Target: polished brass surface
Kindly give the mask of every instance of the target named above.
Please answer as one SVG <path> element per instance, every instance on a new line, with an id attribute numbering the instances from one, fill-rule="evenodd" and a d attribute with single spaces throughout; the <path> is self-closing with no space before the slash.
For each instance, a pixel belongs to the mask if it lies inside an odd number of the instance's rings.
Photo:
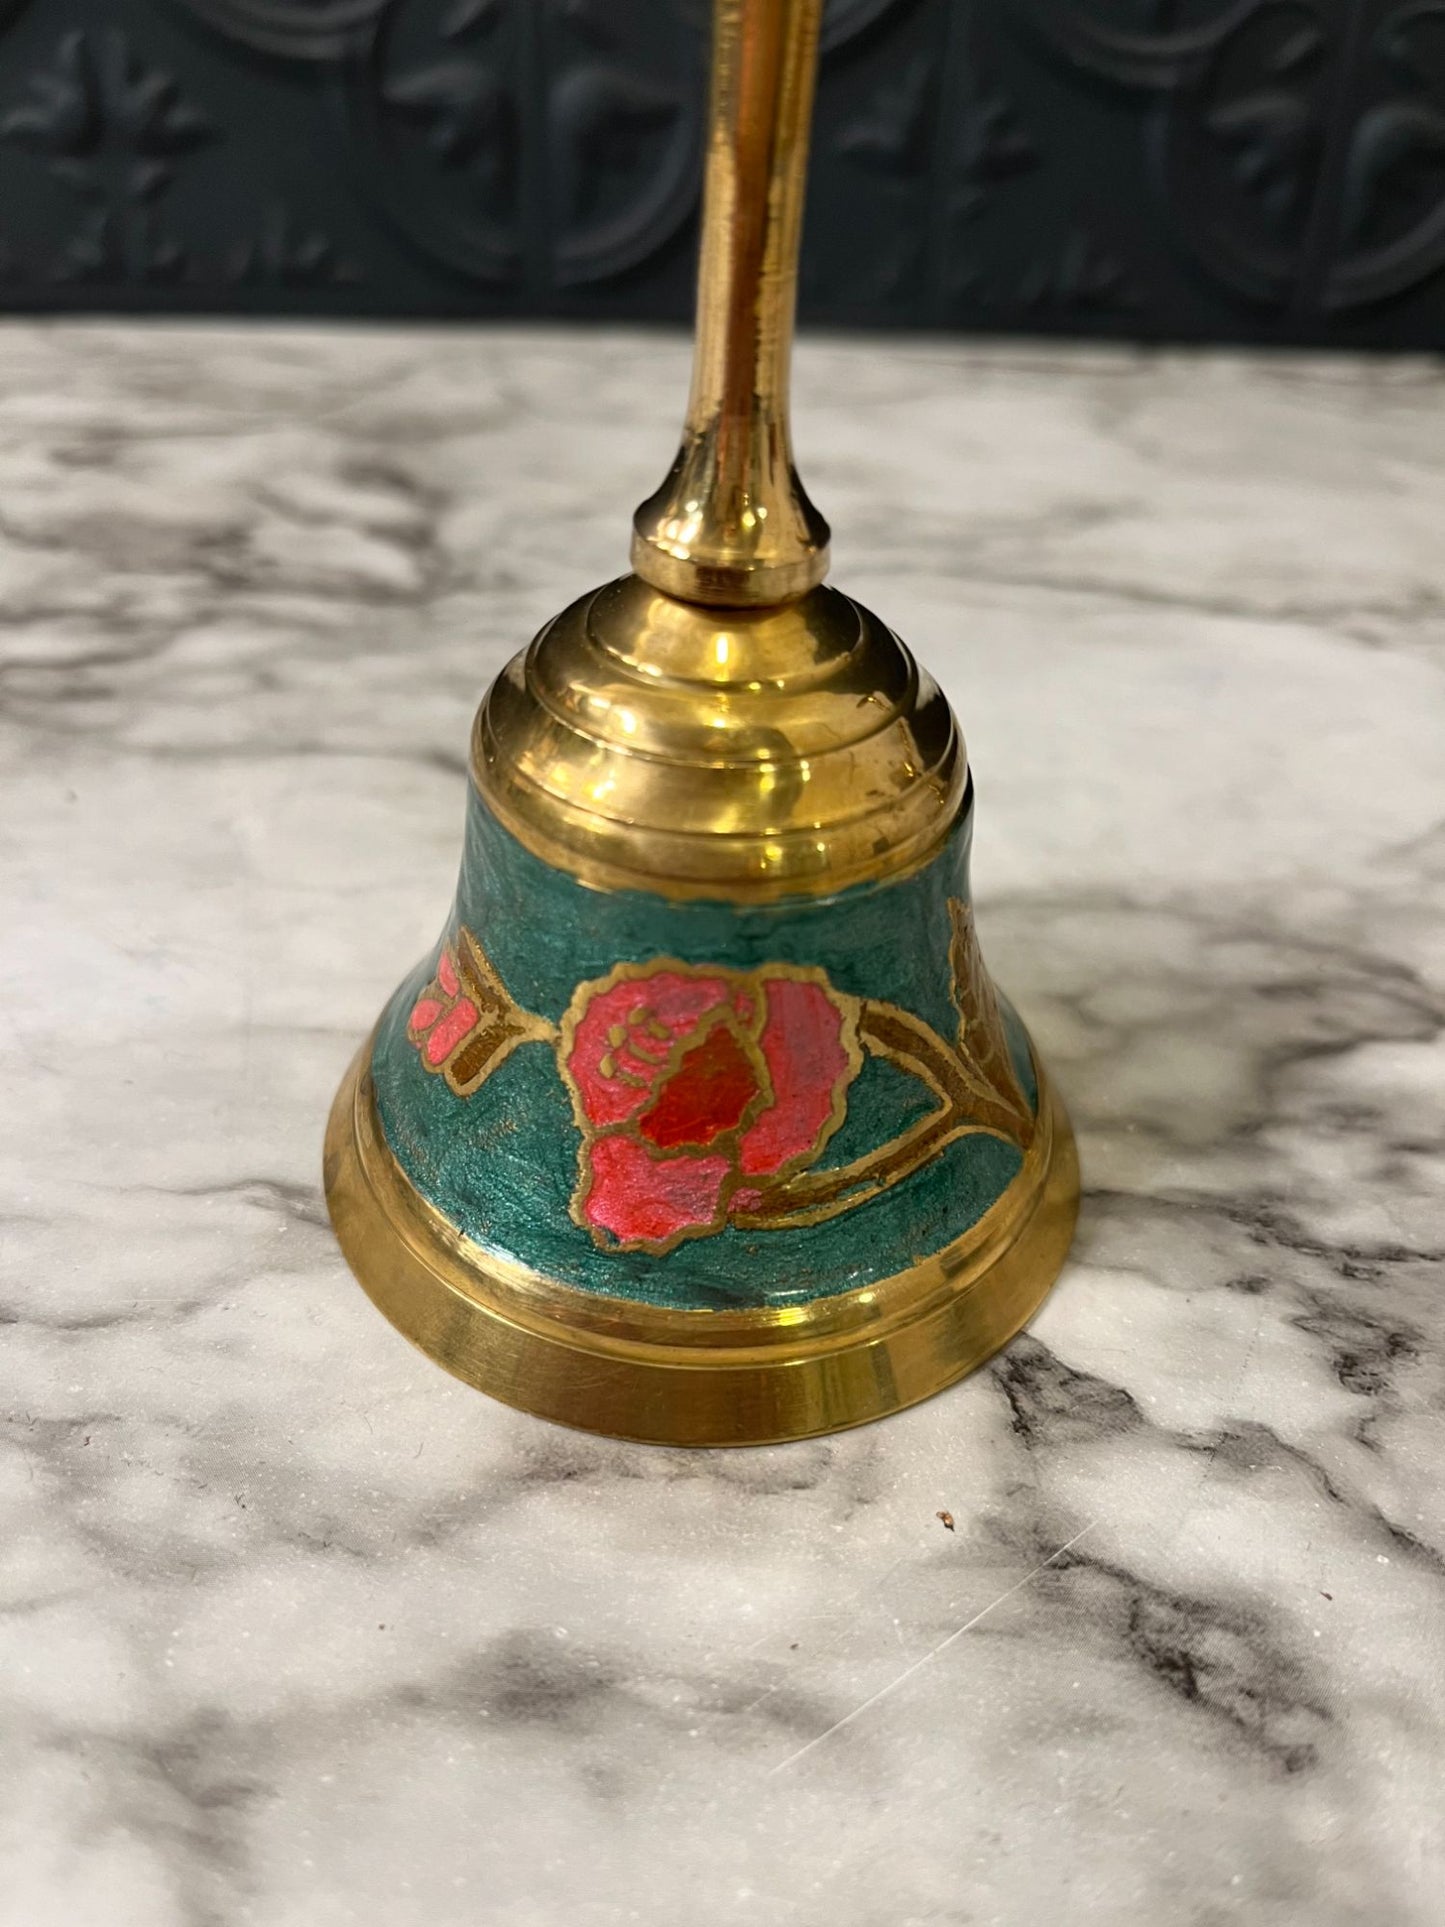
<path id="1" fill-rule="evenodd" d="M 536 1044 L 559 1045 L 581 1147 L 570 1222 L 595 1266 L 615 1245 L 631 1263 L 570 1286 L 482 1245 L 412 1185 L 384 1137 L 371 1080 L 377 1075 L 397 1148 L 463 1216 L 476 1196 L 559 1212 L 558 1184 L 497 1152 L 519 1120 L 494 1108 L 485 1128 L 431 1109 L 433 1163 L 416 1164 L 419 1088 L 390 1082 L 368 1044 L 342 1084 L 327 1128 L 325 1189 L 339 1241 L 357 1277 L 388 1318 L 449 1371 L 512 1404 L 562 1422 L 627 1438 L 683 1444 L 737 1444 L 803 1437 L 861 1423 L 922 1399 L 975 1367 L 1020 1328 L 1052 1284 L 1069 1246 L 1080 1191 L 1074 1139 L 1040 1065 L 1036 1119 L 1030 1114 L 961 894 L 948 900 L 954 942 L 935 959 L 960 1029 L 924 1050 L 919 1014 L 891 1001 L 901 959 L 885 933 L 868 965 L 885 980 L 865 999 L 831 992 L 814 956 L 758 956 L 742 914 L 761 904 L 792 904 L 826 927 L 874 897 L 831 899 L 859 884 L 906 899 L 944 850 L 969 801 L 965 747 L 945 698 L 883 622 L 823 583 L 829 535 L 792 470 L 787 387 L 807 138 L 822 0 L 717 0 L 694 381 L 682 447 L 669 479 L 635 517 L 631 574 L 584 597 L 551 622 L 488 691 L 474 727 L 470 762 L 486 836 L 501 828 L 560 877 L 601 892 L 629 891 L 624 954 L 600 960 L 588 951 L 617 904 L 566 912 L 579 925 L 578 1027 L 516 1006 L 485 929 L 457 929 L 405 992 L 407 1069 L 426 1091 L 477 1104 L 493 1067 L 516 1071 Z M 618 1065 L 583 1066 L 578 1039 L 586 1014 L 623 984 L 695 978 L 715 1023 L 643 1009 L 675 1072 L 733 1039 L 739 1110 L 705 1153 L 681 1137 L 654 1156 L 612 1116 Z M 875 1268 L 907 1267 L 863 1288 L 835 1242 L 805 1274 L 818 1295 L 780 1308 L 765 1270 L 730 1282 L 753 1308 L 697 1310 L 654 1275 L 639 1289 L 638 1252 L 674 1264 L 683 1240 L 755 1236 L 760 1269 L 772 1235 L 836 1240 L 842 1213 L 889 1188 L 905 1204 Z M 810 1105 L 806 1051 L 814 1049 L 824 1096 L 852 1090 L 864 1119 L 863 1046 L 938 1098 L 937 1113 L 831 1167 L 816 1163 L 834 1115 L 789 1110 L 786 1203 L 743 1163 L 755 1105 Z M 990 1131 L 1016 1149 L 1022 1167 L 979 1196 L 975 1225 L 936 1248 L 968 1213 L 966 1191 L 931 1209 L 918 1189 L 945 1144 Z M 689 918 L 710 918 L 715 954 L 670 966 L 670 931 Z M 774 1005 L 811 1011 L 808 1045 L 758 1030 Z M 444 1190 L 453 1149 L 473 1191 Z M 650 1092 L 658 1043 L 630 1080 Z M 903 920 L 897 944 L 917 945 L 921 925 Z M 512 913 L 513 964 L 528 934 Z M 495 1241 L 525 1252 L 527 1231 Z M 633 1047 L 618 1021 L 618 1063 Z"/>
<path id="2" fill-rule="evenodd" d="M 957 814 L 967 781 L 963 743 L 944 697 L 895 636 L 869 612 L 829 587 L 773 609 L 724 611 L 678 602 L 633 576 L 617 581 L 572 605 L 497 679 L 478 714 L 473 737 L 473 776 L 491 809 L 536 855 L 597 887 L 639 887 L 674 898 L 723 895 L 740 902 L 835 891 L 859 882 L 903 873 L 933 853 Z"/>
<path id="3" fill-rule="evenodd" d="M 1039 1124 L 1019 1175 L 994 1207 L 963 1237 L 904 1272 L 862 1289 L 794 1307 L 744 1311 L 681 1311 L 581 1293 L 472 1245 L 414 1189 L 396 1163 L 377 1121 L 370 1083 L 370 1045 L 357 1056 L 338 1093 L 327 1130 L 324 1177 L 333 1224 L 349 1264 L 373 1300 L 394 1325 L 452 1374 L 508 1403 L 574 1427 L 642 1441 L 692 1445 L 743 1445 L 801 1438 L 865 1423 L 928 1397 L 985 1361 L 1023 1325 L 1051 1286 L 1069 1248 L 1077 1208 L 1078 1171 L 1070 1125 L 1040 1069 Z"/>
<path id="4" fill-rule="evenodd" d="M 904 873 L 936 851 L 956 816 L 967 784 L 963 744 L 944 698 L 885 624 L 843 595 L 819 585 L 827 565 L 827 531 L 803 496 L 791 463 L 787 410 L 789 356 L 820 0 L 718 0 L 693 390 L 682 451 L 665 486 L 637 515 L 632 575 L 585 597 L 555 619 L 494 684 L 476 720 L 471 768 L 493 813 L 538 857 L 599 888 L 643 888 L 671 898 L 722 896 L 744 903 L 823 893 Z"/>
<path id="5" fill-rule="evenodd" d="M 651 585 L 681 599 L 725 606 L 774 604 L 803 594 L 823 580 L 828 564 L 828 528 L 802 489 L 793 465 L 788 408 L 788 382 L 810 124 L 822 0 L 716 0 L 693 381 L 680 453 L 659 491 L 636 511 L 632 566 Z"/>

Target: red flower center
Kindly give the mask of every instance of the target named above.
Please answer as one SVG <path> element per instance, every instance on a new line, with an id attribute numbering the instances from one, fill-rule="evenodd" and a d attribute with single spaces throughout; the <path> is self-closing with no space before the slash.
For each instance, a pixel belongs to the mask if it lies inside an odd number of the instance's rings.
<path id="1" fill-rule="evenodd" d="M 702 1041 L 687 1051 L 651 1106 L 638 1118 L 639 1133 L 660 1149 L 705 1145 L 737 1127 L 760 1090 L 756 1072 L 728 1023 L 716 1023 Z"/>

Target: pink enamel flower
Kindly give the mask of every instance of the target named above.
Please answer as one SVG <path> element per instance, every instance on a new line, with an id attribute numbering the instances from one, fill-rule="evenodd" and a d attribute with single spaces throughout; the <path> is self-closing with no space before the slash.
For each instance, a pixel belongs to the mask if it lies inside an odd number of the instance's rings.
<path id="1" fill-rule="evenodd" d="M 480 1015 L 476 1003 L 463 992 L 453 954 L 449 947 L 443 949 L 438 959 L 436 976 L 426 987 L 409 1015 L 408 1032 L 428 1068 L 439 1071 L 477 1027 Z"/>
<path id="2" fill-rule="evenodd" d="M 720 1231 L 731 1212 L 756 1209 L 768 1185 L 812 1163 L 844 1118 L 847 1088 L 860 1065 L 855 1005 L 832 990 L 821 972 L 780 966 L 749 974 L 659 960 L 645 966 L 617 966 L 605 977 L 579 987 L 562 1022 L 559 1061 L 582 1137 L 573 1215 L 605 1247 L 663 1253 L 683 1240 Z"/>
<path id="3" fill-rule="evenodd" d="M 440 1074 L 458 1096 L 470 1096 L 521 1042 L 552 1040 L 552 1026 L 516 1006 L 475 937 L 464 928 L 440 952 L 434 977 L 426 984 L 408 1016 L 407 1035 L 428 1071 Z"/>

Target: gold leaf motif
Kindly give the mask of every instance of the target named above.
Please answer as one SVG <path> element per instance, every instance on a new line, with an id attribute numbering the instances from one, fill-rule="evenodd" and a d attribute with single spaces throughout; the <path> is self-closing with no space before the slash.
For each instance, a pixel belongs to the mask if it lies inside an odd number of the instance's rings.
<path id="1" fill-rule="evenodd" d="M 962 1060 L 997 1105 L 1013 1119 L 1019 1131 L 1016 1141 L 1025 1149 L 1032 1136 L 1034 1119 L 1016 1074 L 993 984 L 985 968 L 975 932 L 971 905 L 952 897 L 947 903 L 953 930 L 949 953 L 955 1005 L 959 1012 L 958 1051 Z"/>

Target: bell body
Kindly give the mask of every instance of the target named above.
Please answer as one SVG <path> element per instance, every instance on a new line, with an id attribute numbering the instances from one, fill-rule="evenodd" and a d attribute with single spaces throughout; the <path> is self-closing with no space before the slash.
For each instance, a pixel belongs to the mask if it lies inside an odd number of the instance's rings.
<path id="1" fill-rule="evenodd" d="M 495 1396 L 555 1420 L 635 1439 L 683 1444 L 750 1443 L 806 1436 L 876 1418 L 938 1390 L 994 1352 L 1029 1316 L 1063 1264 L 1079 1181 L 1068 1125 L 1018 1020 L 995 993 L 976 946 L 967 876 L 973 800 L 962 739 L 944 697 L 882 622 L 825 584 L 829 538 L 792 465 L 787 369 L 822 0 L 716 0 L 693 385 L 677 462 L 633 522 L 632 574 L 585 597 L 553 621 L 487 693 L 473 733 L 465 851 L 455 905 L 437 947 L 399 988 L 339 1092 L 326 1137 L 326 1193 L 345 1256 L 381 1309 L 439 1363 Z"/>
<path id="2" fill-rule="evenodd" d="M 1079 1180 L 1068 1125 L 1020 1022 L 991 984 L 976 945 L 967 875 L 974 803 L 961 740 L 945 701 L 883 624 L 831 589 L 773 611 L 699 610 L 629 577 L 574 605 L 497 682 L 477 718 L 460 885 L 440 943 L 397 990 L 338 1096 L 327 1138 L 327 1186 L 335 1225 L 351 1265 L 384 1313 L 446 1368 L 506 1401 L 564 1422 L 636 1439 L 721 1445 L 806 1436 L 875 1418 L 936 1391 L 987 1357 L 1023 1323 L 1054 1279 L 1071 1236 Z"/>

